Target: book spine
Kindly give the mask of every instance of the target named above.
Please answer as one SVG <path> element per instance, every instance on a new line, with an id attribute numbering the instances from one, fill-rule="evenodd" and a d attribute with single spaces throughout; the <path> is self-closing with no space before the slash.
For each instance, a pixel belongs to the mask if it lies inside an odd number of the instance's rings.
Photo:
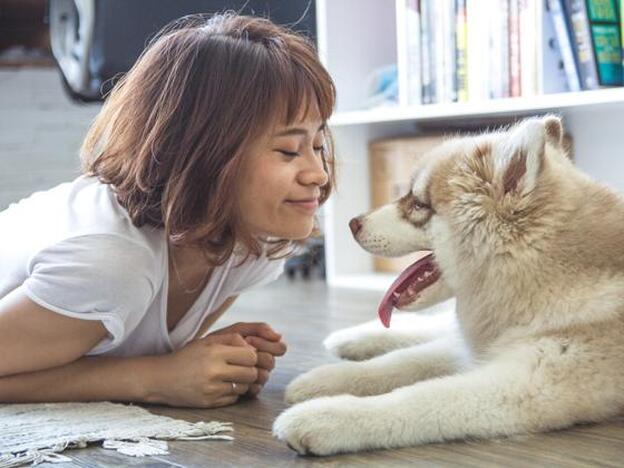
<path id="1" fill-rule="evenodd" d="M 434 102 L 439 103 L 447 102 L 445 83 L 445 39 L 444 31 L 445 33 L 444 8 L 445 4 L 439 0 L 433 1 L 434 9 L 433 22 L 434 26 L 433 31 L 434 55 L 435 59 L 434 64 L 434 69 L 435 97 Z"/>
<path id="2" fill-rule="evenodd" d="M 587 0 L 586 4 L 590 28 L 593 49 L 598 75 L 599 85 L 604 86 L 618 86 L 622 85 L 621 45 L 620 41 L 619 19 L 615 0 Z"/>
<path id="3" fill-rule="evenodd" d="M 490 62 L 488 56 L 490 52 L 488 48 L 489 26 L 489 17 L 487 9 L 483 9 L 483 0 L 466 0 L 467 22 L 467 27 L 468 73 L 469 100 L 473 102 L 487 99 L 489 94 L 489 72 Z"/>
<path id="4" fill-rule="evenodd" d="M 521 94 L 521 78 L 520 55 L 520 43 L 519 20 L 519 0 L 510 0 L 509 7 L 509 50 L 510 72 L 510 93 L 511 97 L 519 97 Z"/>
<path id="5" fill-rule="evenodd" d="M 519 16 L 520 32 L 520 45 L 521 79 L 521 94 L 523 97 L 537 95 L 537 62 L 538 56 L 536 35 L 537 23 L 537 0 L 520 0 Z"/>
<path id="6" fill-rule="evenodd" d="M 445 98 L 447 102 L 457 102 L 457 92 L 456 71 L 457 67 L 456 58 L 456 41 L 455 0 L 445 0 L 444 5 L 444 73 Z"/>
<path id="7" fill-rule="evenodd" d="M 509 8 L 510 0 L 500 0 L 501 16 L 499 26 L 501 46 L 500 45 L 501 65 L 501 95 L 505 98 L 510 97 L 510 66 L 509 43 L 510 32 L 509 31 Z"/>
<path id="8" fill-rule="evenodd" d="M 421 62 L 422 72 L 421 76 L 422 84 L 422 104 L 428 104 L 432 103 L 433 96 L 432 89 L 431 50 L 432 48 L 430 30 L 430 21 L 431 17 L 430 13 L 431 7 L 430 0 L 421 0 L 421 24 Z"/>
<path id="9" fill-rule="evenodd" d="M 466 0 L 456 0 L 456 50 L 457 76 L 456 80 L 457 84 L 457 101 L 464 102 L 468 100 L 468 76 L 467 45 L 467 34 L 466 11 Z"/>
<path id="10" fill-rule="evenodd" d="M 577 65 L 582 89 L 594 89 L 598 88 L 599 84 L 596 62 L 593 50 L 586 5 L 584 0 L 565 0 L 566 4 L 566 10 L 569 16 L 574 39 L 574 47 L 576 51 Z"/>
<path id="11" fill-rule="evenodd" d="M 408 105 L 417 105 L 421 103 L 421 64 L 420 41 L 420 10 L 419 0 L 407 0 L 406 9 L 406 36 L 407 56 L 408 78 Z"/>
<path id="12" fill-rule="evenodd" d="M 502 74 L 502 44 L 500 36 L 501 30 L 500 25 L 502 22 L 501 8 L 499 0 L 487 0 L 486 8 L 489 12 L 488 45 L 490 61 L 490 80 L 488 96 L 491 99 L 498 99 L 502 97 L 502 83 L 503 79 Z"/>
<path id="13" fill-rule="evenodd" d="M 570 32 L 566 23 L 564 12 L 562 7 L 561 0 L 548 0 L 548 6 L 551 19 L 556 35 L 566 75 L 568 87 L 569 91 L 580 91 L 581 87 L 579 77 L 572 46 Z"/>

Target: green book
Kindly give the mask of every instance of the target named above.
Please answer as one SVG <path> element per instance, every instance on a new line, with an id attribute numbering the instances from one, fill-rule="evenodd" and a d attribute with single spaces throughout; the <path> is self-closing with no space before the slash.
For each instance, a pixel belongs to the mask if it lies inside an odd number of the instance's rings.
<path id="1" fill-rule="evenodd" d="M 623 80 L 622 45 L 620 17 L 616 0 L 587 0 L 587 13 L 591 32 L 592 44 L 596 60 L 599 82 L 603 86 L 622 86 Z"/>

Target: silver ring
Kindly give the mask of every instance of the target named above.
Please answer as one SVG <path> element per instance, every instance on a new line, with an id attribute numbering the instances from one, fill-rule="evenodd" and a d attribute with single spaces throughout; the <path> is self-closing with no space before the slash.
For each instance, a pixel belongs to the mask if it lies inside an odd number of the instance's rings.
<path id="1" fill-rule="evenodd" d="M 237 393 L 237 384 L 233 382 L 231 382 L 232 390 L 235 393 Z"/>

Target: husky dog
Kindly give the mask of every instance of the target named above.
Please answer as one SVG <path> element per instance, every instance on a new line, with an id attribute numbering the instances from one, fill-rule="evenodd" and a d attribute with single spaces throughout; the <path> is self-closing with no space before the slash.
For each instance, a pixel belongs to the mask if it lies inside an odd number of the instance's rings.
<path id="1" fill-rule="evenodd" d="M 356 241 L 370 253 L 394 257 L 416 251 L 430 252 L 400 275 L 379 305 L 379 316 L 387 327 L 394 308 L 413 311 L 455 296 L 454 315 L 417 316 L 411 325 L 403 313 L 396 329 L 367 324 L 334 333 L 324 343 L 332 352 L 351 360 L 323 366 L 296 378 L 286 389 L 286 401 L 297 404 L 277 417 L 273 433 L 299 453 L 320 455 L 408 446 L 465 438 L 487 438 L 551 430 L 612 417 L 624 409 L 624 197 L 590 180 L 570 163 L 562 146 L 562 124 L 558 117 L 530 118 L 504 131 L 449 140 L 420 159 L 413 174 L 410 192 L 401 199 L 352 220 L 350 226 Z"/>

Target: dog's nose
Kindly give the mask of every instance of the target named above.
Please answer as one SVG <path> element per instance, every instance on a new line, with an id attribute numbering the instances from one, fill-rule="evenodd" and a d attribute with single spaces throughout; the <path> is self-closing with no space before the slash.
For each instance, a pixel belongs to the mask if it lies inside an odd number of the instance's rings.
<path id="1" fill-rule="evenodd" d="M 353 236 L 356 236 L 361 229 L 362 227 L 362 223 L 358 217 L 351 219 L 349 223 L 349 226 L 352 232 Z"/>

